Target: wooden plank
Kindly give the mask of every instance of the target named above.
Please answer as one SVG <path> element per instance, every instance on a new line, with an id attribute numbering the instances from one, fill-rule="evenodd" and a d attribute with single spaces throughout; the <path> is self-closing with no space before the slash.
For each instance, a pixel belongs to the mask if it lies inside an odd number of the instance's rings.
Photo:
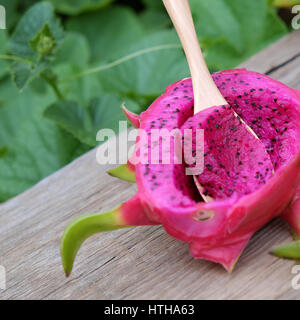
<path id="1" fill-rule="evenodd" d="M 168 236 L 160 226 L 125 229 L 93 236 L 85 243 L 78 256 L 74 270 L 70 278 L 66 279 L 62 270 L 59 252 L 59 239 L 68 222 L 83 213 L 107 210 L 119 204 L 134 194 L 136 190 L 135 185 L 119 181 L 109 176 L 105 172 L 110 166 L 99 166 L 96 161 L 96 150 L 93 150 L 42 181 L 26 192 L 0 206 L 0 264 L 6 268 L 7 276 L 7 289 L 0 292 L 0 299 L 186 299 L 300 299 L 300 291 L 293 290 L 291 286 L 293 262 L 279 260 L 267 254 L 272 245 L 291 240 L 287 225 L 278 219 L 273 221 L 254 236 L 239 261 L 233 273 L 229 275 L 217 264 L 194 259 L 189 255 L 187 245 Z M 265 72 L 291 86 L 299 87 L 300 72 L 299 43 L 300 31 L 289 35 L 249 60 L 243 65 L 260 72 Z"/>

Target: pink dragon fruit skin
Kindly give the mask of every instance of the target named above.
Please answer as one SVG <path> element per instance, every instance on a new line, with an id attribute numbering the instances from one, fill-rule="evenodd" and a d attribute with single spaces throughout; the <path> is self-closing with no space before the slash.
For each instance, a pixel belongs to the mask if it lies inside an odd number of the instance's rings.
<path id="1" fill-rule="evenodd" d="M 281 216 L 282 218 L 288 222 L 294 232 L 295 232 L 296 236 L 300 237 L 300 184 L 299 184 L 295 195 L 293 199 L 288 207 Z M 298 95 L 300 99 L 300 90 L 296 90 L 295 93 L 298 94 Z"/>
<path id="2" fill-rule="evenodd" d="M 283 213 L 280 217 L 287 221 L 294 232 L 295 232 L 296 236 L 300 237 L 300 186 L 298 186 L 296 193 L 290 204 L 286 210 L 285 209 Z"/>
<path id="3" fill-rule="evenodd" d="M 245 108 L 246 104 L 242 104 L 239 101 L 239 106 L 234 107 L 236 110 L 253 129 L 265 144 L 266 148 L 269 148 L 269 153 L 275 165 L 277 161 L 281 162 L 295 152 L 295 147 L 297 150 L 299 143 L 299 124 L 295 120 L 291 125 L 289 119 L 285 119 L 282 127 L 276 118 L 272 119 L 273 108 L 265 109 L 260 110 L 260 105 L 254 106 L 254 112 L 250 112 L 249 108 Z M 254 96 L 258 97 L 266 92 L 272 96 L 271 104 L 276 101 L 276 105 L 275 108 L 280 108 L 281 100 L 285 103 L 291 100 L 292 113 L 289 116 L 292 120 L 294 116 L 298 119 L 299 107 L 300 91 L 289 88 L 276 80 L 272 80 L 273 85 L 269 88 L 264 86 L 262 89 L 267 91 L 259 91 L 255 92 Z M 281 217 L 287 221 L 295 232 L 300 236 L 300 185 L 299 185 L 296 193 L 288 208 L 284 212 Z M 265 128 L 258 120 L 263 110 L 264 113 L 267 109 L 268 115 L 263 113 L 269 124 L 268 126 L 273 132 L 272 136 L 266 135 Z M 217 84 L 221 89 L 222 93 L 226 95 L 229 88 L 224 85 L 224 81 L 220 78 L 214 77 Z M 278 152 L 276 157 L 276 150 L 272 150 L 272 139 L 279 139 L 283 148 Z M 244 69 L 241 69 L 236 71 L 243 76 L 241 86 L 247 83 L 247 77 L 248 71 Z M 285 139 L 284 132 L 288 127 L 292 126 L 292 132 L 295 134 L 291 141 L 291 135 Z M 285 109 L 280 115 L 281 110 L 276 110 L 278 119 L 282 119 L 284 117 Z M 257 74 L 257 80 L 269 78 L 261 74 Z M 219 75 L 226 75 L 227 72 L 232 73 L 231 70 L 219 72 Z M 235 99 L 231 99 L 229 103 L 235 103 Z M 238 83 L 234 83 L 235 87 Z"/>
<path id="4" fill-rule="evenodd" d="M 126 108 L 124 104 L 122 105 L 122 109 L 129 122 L 136 128 L 138 128 L 140 125 L 140 116 L 132 112 Z"/>
<path id="5" fill-rule="evenodd" d="M 214 79 L 224 97 L 241 117 L 255 132 L 264 143 L 273 162 L 276 173 L 270 180 L 257 191 L 239 198 L 232 197 L 224 200 L 207 203 L 200 202 L 188 192 L 192 190 L 190 177 L 177 170 L 174 177 L 174 166 L 166 165 L 136 165 L 136 173 L 139 197 L 145 208 L 150 208 L 147 213 L 149 218 L 162 223 L 167 232 L 176 238 L 190 243 L 191 252 L 195 257 L 207 259 L 221 263 L 226 269 L 230 270 L 241 253 L 253 233 L 274 217 L 279 215 L 293 198 L 300 175 L 300 133 L 299 129 L 300 111 L 300 100 L 295 91 L 280 83 L 266 76 L 241 69 L 224 71 L 214 75 Z M 156 100 L 141 117 L 141 123 L 140 128 L 147 130 L 157 127 L 162 128 L 167 127 L 171 129 L 182 125 L 192 113 L 192 93 L 191 80 L 187 79 L 176 83 L 168 87 L 165 94 Z M 200 218 L 202 213 L 209 213 L 213 218 L 204 221 Z"/>
<path id="6" fill-rule="evenodd" d="M 119 219 L 114 228 L 132 225 L 161 224 L 170 235 L 189 244 L 191 253 L 194 257 L 210 260 L 222 264 L 227 270 L 231 270 L 253 234 L 271 219 L 284 213 L 284 218 L 291 223 L 296 232 L 300 232 L 298 222 L 297 199 L 288 207 L 294 196 L 300 180 L 300 96 L 297 91 L 290 88 L 279 82 L 261 74 L 243 69 L 221 71 L 213 75 L 214 80 L 225 98 L 238 114 L 254 131 L 264 144 L 275 168 L 275 174 L 257 189 L 241 194 L 236 194 L 206 203 L 202 201 L 192 176 L 185 175 L 185 166 L 176 164 L 136 164 L 135 169 L 138 191 L 135 196 L 120 208 L 127 207 L 124 212 L 118 208 Z M 165 93 L 153 102 L 149 108 L 138 117 L 134 117 L 135 124 L 147 132 L 153 129 L 169 129 L 182 128 L 188 119 L 193 116 L 193 96 L 191 79 L 184 79 L 167 87 Z M 63 261 L 69 258 L 67 274 L 71 270 L 74 258 L 79 246 L 72 243 L 77 226 L 75 221 L 67 228 L 62 240 L 62 251 Z M 87 229 L 81 240 L 76 242 L 81 244 L 85 238 L 96 232 L 98 227 L 93 226 L 93 231 Z M 171 159 L 175 152 L 171 147 Z M 82 223 L 82 218 L 78 223 Z"/>

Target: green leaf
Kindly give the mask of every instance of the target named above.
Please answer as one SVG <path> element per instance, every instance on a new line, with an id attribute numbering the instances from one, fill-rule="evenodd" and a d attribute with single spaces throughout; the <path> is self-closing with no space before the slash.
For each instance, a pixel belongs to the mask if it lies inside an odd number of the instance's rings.
<path id="1" fill-rule="evenodd" d="M 86 36 L 90 44 L 91 50 L 91 60 L 96 61 L 111 60 L 128 52 L 128 48 L 135 42 L 142 38 L 144 32 L 137 17 L 132 10 L 124 7 L 113 7 L 100 11 L 82 15 L 79 17 L 75 17 L 69 20 L 67 24 L 67 29 L 81 33 Z"/>
<path id="2" fill-rule="evenodd" d="M 6 145 L 8 146 L 12 145 L 16 135 L 21 134 L 21 128 L 24 122 L 30 121 L 34 114 L 41 113 L 45 107 L 55 101 L 55 96 L 48 86 L 47 90 L 42 94 L 33 91 L 31 87 L 27 87 L 21 94 L 10 80 L 8 76 L 0 81 L 0 117 L 1 121 L 0 130 L 0 146 Z"/>
<path id="3" fill-rule="evenodd" d="M 199 39 L 205 52 L 206 61 L 211 69 L 216 70 L 234 67 L 269 44 L 287 33 L 287 28 L 280 19 L 268 5 L 266 0 L 246 0 L 242 1 L 238 0 L 210 0 L 209 2 L 205 0 L 190 0 L 192 10 Z"/>
<path id="4" fill-rule="evenodd" d="M 24 15 L 18 24 L 11 38 L 10 47 L 13 55 L 25 60 L 25 61 L 14 62 L 11 66 L 11 70 L 13 79 L 18 88 L 22 90 L 33 80 L 38 77 L 49 67 L 56 49 L 63 39 L 63 31 L 59 22 L 55 17 L 52 5 L 47 2 L 41 2 L 30 8 Z"/>
<path id="5" fill-rule="evenodd" d="M 11 67 L 12 79 L 18 89 L 21 91 L 32 81 L 37 77 L 47 68 L 48 64 L 44 62 L 45 63 L 40 63 L 36 65 L 32 65 L 21 62 L 16 62 L 11 65 Z"/>
<path id="6" fill-rule="evenodd" d="M 40 58 L 40 54 L 44 54 L 40 51 L 44 45 L 49 46 L 49 34 L 51 34 L 51 44 L 55 43 L 55 48 L 63 40 L 63 31 L 59 21 L 55 18 L 53 8 L 51 4 L 47 2 L 39 2 L 32 7 L 23 15 L 11 37 L 10 46 L 12 54 L 25 59 L 30 59 L 30 61 L 35 61 Z M 38 41 L 35 46 L 33 45 L 35 41 Z M 54 50 L 54 44 L 50 49 Z"/>
<path id="7" fill-rule="evenodd" d="M 143 0 L 143 3 L 149 8 L 159 10 L 165 10 L 164 7 L 163 2 L 160 0 Z"/>
<path id="8" fill-rule="evenodd" d="M 5 31 L 6 30 L 1 30 L 0 33 L 0 56 L 3 55 L 5 55 L 7 51 L 7 35 Z M 6 74 L 8 69 L 8 63 L 6 59 L 0 59 L 0 78 Z"/>
<path id="9" fill-rule="evenodd" d="M 84 104 L 91 99 L 99 95 L 101 91 L 101 87 L 99 81 L 95 75 L 91 75 L 84 77 L 80 77 L 77 79 L 70 81 L 63 80 L 69 77 L 82 71 L 82 66 L 68 63 L 62 63 L 53 67 L 54 71 L 57 75 L 58 78 L 57 81 L 58 86 L 64 97 L 68 100 L 73 100 L 79 102 L 80 104 Z"/>
<path id="10" fill-rule="evenodd" d="M 143 12 L 139 15 L 140 21 L 143 26 L 143 27 L 148 33 L 152 33 L 161 30 L 168 28 L 171 26 L 171 22 L 165 10 L 161 10 L 149 9 Z"/>
<path id="11" fill-rule="evenodd" d="M 89 44 L 85 36 L 81 34 L 73 32 L 66 32 L 65 37 L 63 41 L 57 51 L 55 58 L 55 64 L 63 64 L 68 63 L 76 66 L 85 67 L 88 63 L 90 59 L 90 49 Z M 73 49 L 76 48 L 76 50 Z"/>
<path id="12" fill-rule="evenodd" d="M 144 107 L 165 90 L 166 86 L 189 75 L 189 71 L 184 54 L 182 50 L 177 36 L 174 31 L 164 31 L 151 34 L 135 44 L 129 52 L 137 55 L 111 68 L 99 72 L 98 76 L 100 80 L 103 92 L 118 92 L 120 95 L 129 97 L 137 102 Z"/>
<path id="13" fill-rule="evenodd" d="M 6 12 L 6 25 L 7 29 L 9 29 L 14 26 L 17 21 L 19 18 L 18 8 L 19 0 L 2 0 L 1 3 L 5 8 Z M 1 32 L 2 34 L 2 31 Z"/>
<path id="14" fill-rule="evenodd" d="M 44 116 L 53 121 L 72 134 L 82 142 L 88 145 L 93 146 L 97 145 L 96 136 L 97 132 L 101 129 L 108 128 L 113 130 L 117 134 L 119 131 L 119 121 L 121 120 L 125 121 L 126 119 L 121 109 L 122 100 L 118 97 L 106 94 L 98 98 L 92 99 L 88 106 L 86 107 L 74 101 L 58 101 L 47 108 L 44 113 Z"/>
<path id="15" fill-rule="evenodd" d="M 83 145 L 71 135 L 64 131 L 56 125 L 41 116 L 45 107 L 55 101 L 55 97 L 49 86 L 43 94 L 36 93 L 29 85 L 21 94 L 8 78 L 0 79 L 0 117 L 1 121 L 0 132 L 0 201 L 4 201 L 16 195 L 30 187 L 44 177 L 60 168 L 88 149 L 87 146 Z"/>
<path id="16" fill-rule="evenodd" d="M 76 152 L 80 145 L 78 141 L 51 122 L 45 120 L 36 115 L 35 117 L 23 123 L 11 146 L 5 155 L 0 158 L 0 201 L 3 201 L 20 193 L 29 188 L 43 178 L 65 165 L 73 159 Z"/>
<path id="17" fill-rule="evenodd" d="M 50 0 L 50 1 L 58 12 L 70 15 L 76 15 L 83 12 L 88 11 L 94 11 L 102 8 L 106 6 L 112 2 L 114 0 Z"/>
<path id="18" fill-rule="evenodd" d="M 259 49 L 260 50 L 262 50 L 265 46 L 270 44 L 274 42 L 278 39 L 279 35 L 284 36 L 286 33 L 286 26 L 283 21 L 281 21 L 278 17 L 278 15 L 275 9 L 270 9 L 265 21 L 264 31 L 262 37 L 262 43 Z"/>

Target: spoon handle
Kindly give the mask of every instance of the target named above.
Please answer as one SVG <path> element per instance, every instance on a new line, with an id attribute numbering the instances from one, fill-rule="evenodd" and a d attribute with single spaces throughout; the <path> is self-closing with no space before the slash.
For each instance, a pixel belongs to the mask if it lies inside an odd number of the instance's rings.
<path id="1" fill-rule="evenodd" d="M 227 103 L 216 86 L 211 76 L 204 59 L 201 50 L 198 40 L 193 21 L 188 0 L 163 0 L 166 9 L 174 25 L 183 47 L 188 63 L 192 79 L 194 96 L 194 112 L 195 114 L 207 108 L 214 106 L 222 105 Z"/>

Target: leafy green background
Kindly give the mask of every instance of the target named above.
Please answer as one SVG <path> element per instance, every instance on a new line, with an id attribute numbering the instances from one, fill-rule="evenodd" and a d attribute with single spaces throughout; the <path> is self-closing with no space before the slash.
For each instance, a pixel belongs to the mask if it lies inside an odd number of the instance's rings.
<path id="1" fill-rule="evenodd" d="M 30 187 L 46 176 L 57 170 L 96 145 L 96 132 L 104 127 L 118 130 L 118 120 L 125 119 L 119 107 L 124 101 L 130 110 L 141 113 L 171 83 L 189 75 L 189 71 L 176 34 L 160 0 L 50 0 L 46 1 L 26 0 L 2 0 L 1 4 L 6 8 L 7 30 L 0 30 L 0 201 L 5 201 Z M 204 51 L 206 60 L 211 71 L 234 67 L 261 49 L 289 32 L 289 28 L 278 15 L 272 0 L 190 0 L 192 11 L 200 42 Z M 280 0 L 276 0 L 276 7 L 280 6 Z"/>

